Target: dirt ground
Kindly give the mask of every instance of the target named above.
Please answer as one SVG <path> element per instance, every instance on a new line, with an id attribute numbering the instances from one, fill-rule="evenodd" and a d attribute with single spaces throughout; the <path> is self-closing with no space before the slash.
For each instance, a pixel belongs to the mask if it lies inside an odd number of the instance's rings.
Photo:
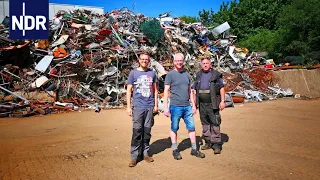
<path id="1" fill-rule="evenodd" d="M 190 143 L 184 123 L 181 121 L 178 139 L 180 143 L 179 146 L 183 159 L 179 161 L 173 160 L 170 139 L 169 141 L 170 120 L 161 114 L 155 117 L 155 125 L 152 130 L 151 149 L 155 162 L 149 164 L 143 161 L 133 168 L 128 167 L 130 157 L 129 152 L 132 128 L 131 119 L 123 109 L 104 110 L 99 113 L 92 111 L 69 113 L 17 119 L 9 118 L 0 119 L 0 179 L 111 179 L 228 179 L 319 179 L 320 175 L 319 167 L 320 163 L 320 100 L 305 100 L 283 99 L 269 102 L 237 104 L 235 108 L 228 108 L 222 112 L 222 124 L 221 129 L 224 143 L 221 155 L 214 155 L 212 150 L 203 151 L 206 155 L 206 159 L 198 159 L 190 155 Z M 195 117 L 197 134 L 200 141 L 201 127 L 198 113 Z"/>

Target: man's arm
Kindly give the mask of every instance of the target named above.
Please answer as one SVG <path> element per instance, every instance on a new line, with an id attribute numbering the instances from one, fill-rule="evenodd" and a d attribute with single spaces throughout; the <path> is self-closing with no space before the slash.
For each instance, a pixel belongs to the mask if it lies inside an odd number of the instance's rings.
<path id="1" fill-rule="evenodd" d="M 220 90 L 221 101 L 224 102 L 225 100 L 225 89 L 223 86 Z"/>
<path id="2" fill-rule="evenodd" d="M 169 92 L 169 90 L 171 86 L 172 81 L 172 77 L 171 77 L 170 73 L 168 73 L 165 78 L 164 96 L 164 115 L 168 117 L 170 116 L 168 104 Z"/>
<path id="3" fill-rule="evenodd" d="M 219 79 L 219 80 L 221 84 L 220 87 L 220 91 L 221 101 L 219 105 L 220 110 L 222 110 L 226 107 L 225 102 L 225 90 L 222 78 Z"/>
<path id="4" fill-rule="evenodd" d="M 190 100 L 193 107 L 197 107 L 195 105 L 195 101 L 194 90 L 193 90 L 191 85 L 190 84 L 189 89 Z"/>
<path id="5" fill-rule="evenodd" d="M 196 114 L 197 106 L 196 108 L 195 97 L 194 92 L 191 87 L 192 87 L 190 84 L 189 89 L 190 100 L 192 105 L 193 114 Z"/>
<path id="6" fill-rule="evenodd" d="M 193 93 L 190 94 L 190 98 L 191 96 L 191 95 L 192 94 L 195 104 L 196 109 L 197 108 L 196 99 L 197 98 L 196 95 L 196 80 L 191 87 L 191 92 Z"/>
<path id="7" fill-rule="evenodd" d="M 126 97 L 127 101 L 127 111 L 130 116 L 132 115 L 131 102 L 132 88 L 133 88 L 132 84 L 128 84 L 127 87 Z"/>
<path id="8" fill-rule="evenodd" d="M 154 110 L 157 111 L 158 111 L 158 90 L 157 83 L 153 83 L 154 95 L 155 102 L 154 103 L 155 105 Z"/>
<path id="9" fill-rule="evenodd" d="M 164 90 L 164 109 L 168 108 L 168 99 L 169 93 L 170 85 L 165 85 Z"/>
<path id="10" fill-rule="evenodd" d="M 195 89 L 191 90 L 193 91 L 193 96 L 195 103 L 196 108 L 199 108 L 197 107 L 196 98 L 197 98 L 196 93 L 197 93 Z"/>
<path id="11" fill-rule="evenodd" d="M 220 91 L 221 101 L 223 101 L 224 103 L 225 99 L 225 92 L 224 83 L 222 78 L 222 74 L 221 76 L 218 80 L 218 84 L 220 88 Z"/>

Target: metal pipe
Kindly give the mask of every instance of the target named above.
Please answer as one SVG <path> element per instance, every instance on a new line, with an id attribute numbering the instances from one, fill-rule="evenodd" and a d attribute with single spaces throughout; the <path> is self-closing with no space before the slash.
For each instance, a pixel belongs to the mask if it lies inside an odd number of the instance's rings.
<path id="1" fill-rule="evenodd" d="M 60 76 L 53 74 L 48 74 L 51 76 L 59 78 L 68 77 L 78 76 L 76 75 L 78 74 L 72 74 Z"/>
<path id="2" fill-rule="evenodd" d="M 13 95 L 14 96 L 15 96 L 25 101 L 25 104 L 28 104 L 29 102 L 30 101 L 21 96 L 15 94 L 11 91 L 1 86 L 0 85 L 0 89 L 1 89 Z"/>
<path id="3" fill-rule="evenodd" d="M 13 76 L 23 81 L 27 82 L 29 82 L 24 79 L 6 70 L 6 69 L 5 67 L 4 72 L 5 72 L 11 75 L 12 76 Z"/>
<path id="4" fill-rule="evenodd" d="M 104 101 L 104 99 L 97 95 L 96 96 L 96 92 L 93 91 L 89 88 L 87 88 L 81 84 L 79 84 L 80 86 L 91 93 L 93 93 L 91 95 L 101 100 L 102 101 Z"/>

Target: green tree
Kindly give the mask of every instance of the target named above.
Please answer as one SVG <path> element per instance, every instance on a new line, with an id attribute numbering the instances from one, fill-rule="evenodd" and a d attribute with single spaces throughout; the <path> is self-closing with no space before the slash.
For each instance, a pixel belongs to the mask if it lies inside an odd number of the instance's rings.
<path id="1" fill-rule="evenodd" d="M 199 15 L 202 22 L 209 27 L 215 27 L 227 21 L 231 27 L 231 33 L 238 36 L 238 45 L 247 47 L 250 51 L 268 51 L 271 57 L 276 59 L 291 55 L 310 57 L 317 60 L 317 57 L 320 53 L 314 53 L 319 52 L 320 36 L 320 0 L 240 0 L 238 1 L 234 0 L 227 3 L 223 2 L 220 6 L 219 12 L 215 12 L 211 10 L 205 10 L 199 11 Z M 308 56 L 308 54 L 312 54 L 312 56 Z"/>
<path id="2" fill-rule="evenodd" d="M 277 20 L 277 25 L 279 29 L 284 29 L 287 33 L 283 35 L 283 40 L 287 42 L 285 45 L 286 47 L 284 48 L 287 53 L 293 53 L 293 55 L 300 55 L 305 54 L 312 51 L 319 51 L 320 37 L 320 2 L 317 0 L 293 0 L 292 3 L 284 7 L 283 8 Z"/>
<path id="3" fill-rule="evenodd" d="M 189 24 L 190 23 L 200 22 L 200 18 L 196 17 L 188 16 L 184 15 L 178 18 L 180 18 L 180 19 L 184 21 L 184 22 Z"/>

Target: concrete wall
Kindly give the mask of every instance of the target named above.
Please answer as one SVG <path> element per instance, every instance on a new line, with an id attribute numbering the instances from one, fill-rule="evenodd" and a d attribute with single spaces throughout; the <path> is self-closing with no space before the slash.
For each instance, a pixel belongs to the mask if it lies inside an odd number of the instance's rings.
<path id="1" fill-rule="evenodd" d="M 104 9 L 103 7 L 85 6 L 76 5 L 64 4 L 49 3 L 49 19 L 52 19 L 56 13 L 60 10 L 64 10 L 69 11 L 67 10 L 81 9 L 85 9 L 93 11 L 95 13 L 103 14 L 104 13 Z M 0 0 L 0 24 L 6 16 L 9 16 L 9 0 Z"/>
<path id="2" fill-rule="evenodd" d="M 301 69 L 297 70 L 292 70 L 274 71 L 274 78 L 275 76 L 274 84 L 278 84 L 281 88 L 285 89 L 290 88 L 294 93 L 295 94 L 300 94 L 301 96 L 314 97 L 312 98 L 320 97 L 320 69 L 307 70 L 305 69 Z"/>

